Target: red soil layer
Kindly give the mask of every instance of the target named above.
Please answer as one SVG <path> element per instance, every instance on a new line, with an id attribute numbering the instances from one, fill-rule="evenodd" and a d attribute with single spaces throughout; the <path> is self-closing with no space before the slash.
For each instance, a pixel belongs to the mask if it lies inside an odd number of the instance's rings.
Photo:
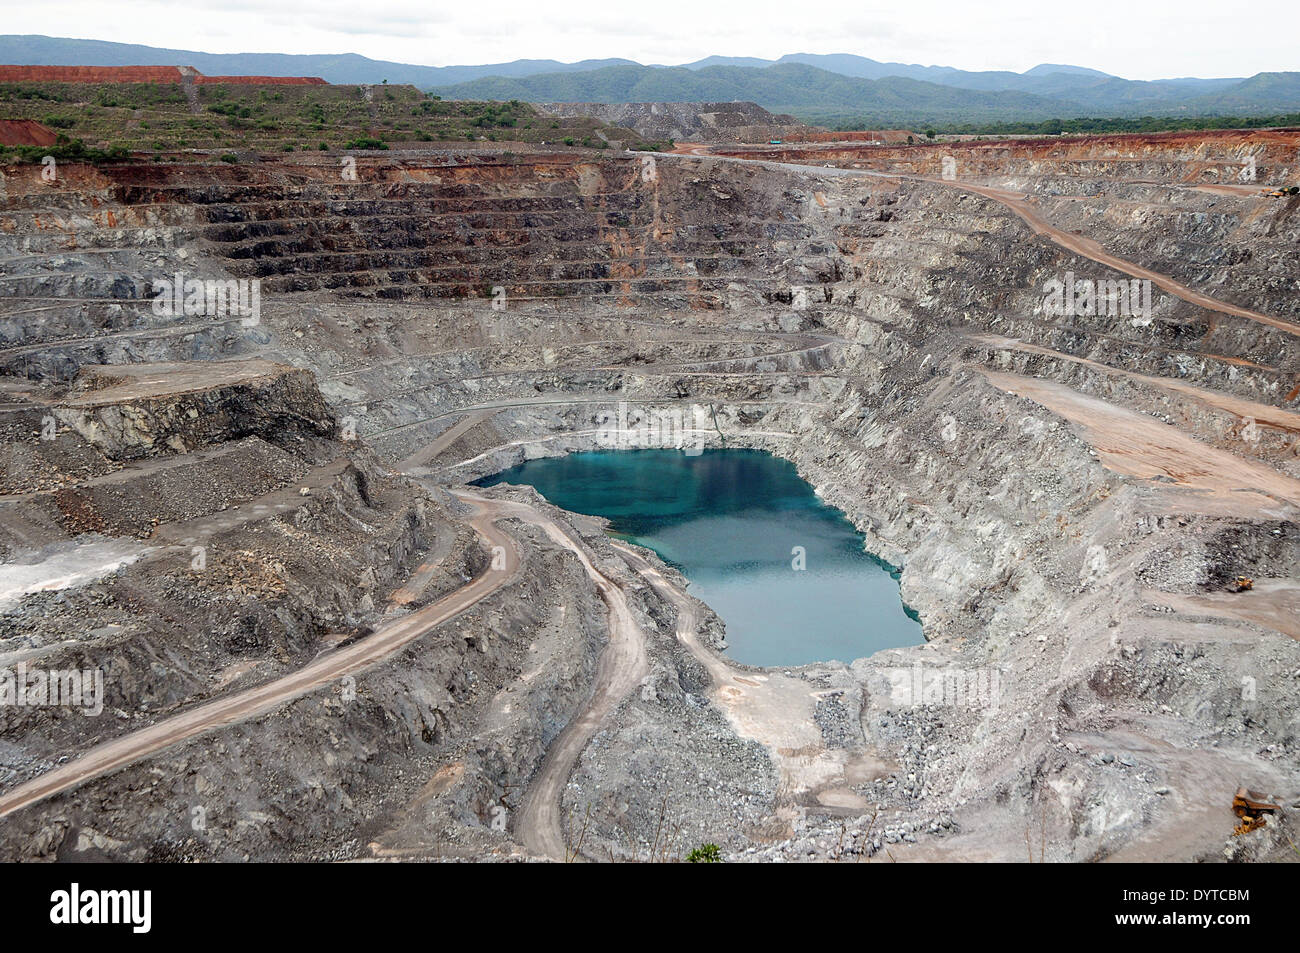
<path id="1" fill-rule="evenodd" d="M 212 84 L 216 83 L 244 85 L 329 85 L 326 81 L 318 77 L 288 77 L 266 76 L 207 76 L 199 74 L 193 80 L 198 84 Z"/>
<path id="2" fill-rule="evenodd" d="M 0 82 L 126 83 L 180 83 L 183 78 L 182 68 L 175 66 L 132 66 L 116 67 L 0 65 Z M 205 76 L 190 68 L 186 68 L 196 83 L 213 83 L 259 85 L 327 85 L 326 81 L 317 77 L 231 76 Z"/>
<path id="3" fill-rule="evenodd" d="M 179 83 L 182 77 L 180 69 L 174 66 L 137 66 L 113 67 L 0 65 L 0 81 L 17 82 L 124 83 Z"/>
<path id="4" fill-rule="evenodd" d="M 24 145 L 47 146 L 53 145 L 57 140 L 57 134 L 40 123 L 30 120 L 0 120 L 0 145 L 9 146 L 20 146 Z"/>

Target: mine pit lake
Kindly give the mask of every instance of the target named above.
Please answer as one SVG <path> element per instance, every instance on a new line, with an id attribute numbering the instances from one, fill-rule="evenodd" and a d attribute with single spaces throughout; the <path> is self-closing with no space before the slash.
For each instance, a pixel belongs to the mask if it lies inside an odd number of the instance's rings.
<path id="1" fill-rule="evenodd" d="M 692 455 L 678 450 L 623 450 L 588 452 L 532 460 L 477 481 L 477 485 L 528 484 L 562 509 L 609 519 L 614 536 L 653 550 L 690 580 L 690 593 L 708 604 L 725 620 L 729 655 L 741 663 L 759 666 L 790 666 L 835 659 L 847 662 L 886 648 L 918 644 L 923 638 L 919 620 L 901 601 L 897 570 L 864 550 L 864 540 L 841 511 L 824 503 L 789 461 L 758 450 L 714 449 Z"/>

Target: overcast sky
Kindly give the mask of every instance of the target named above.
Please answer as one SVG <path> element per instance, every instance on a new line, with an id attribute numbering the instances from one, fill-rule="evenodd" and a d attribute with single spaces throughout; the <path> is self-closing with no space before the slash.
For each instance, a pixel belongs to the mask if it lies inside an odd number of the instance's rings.
<path id="1" fill-rule="evenodd" d="M 1266 70 L 1300 70 L 1300 39 L 1295 0 L 1256 0 L 1250 4 L 1220 0 L 1089 0 L 1064 4 L 1041 0 L 913 0 L 800 3 L 783 0 L 492 0 L 480 3 L 437 0 L 169 0 L 64 0 L 58 3 L 6 3 L 0 30 L 134 43 L 209 52 L 359 53 L 372 58 L 427 65 L 490 63 L 523 58 L 577 59 L 620 56 L 646 63 L 682 63 L 713 54 L 774 57 L 793 52 L 850 52 L 885 61 L 1020 71 L 1043 62 L 1089 66 L 1135 80 L 1183 76 L 1245 76 Z"/>

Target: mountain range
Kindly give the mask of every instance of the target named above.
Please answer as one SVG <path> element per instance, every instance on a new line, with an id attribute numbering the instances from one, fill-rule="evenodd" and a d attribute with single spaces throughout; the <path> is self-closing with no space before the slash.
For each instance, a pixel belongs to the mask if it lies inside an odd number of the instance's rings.
<path id="1" fill-rule="evenodd" d="M 905 123 L 1040 119 L 1086 116 L 1156 116 L 1261 115 L 1300 110 L 1300 72 L 1260 73 L 1250 77 L 1129 80 L 1086 67 L 1046 63 L 1022 72 L 968 70 L 880 61 L 854 54 L 791 54 L 775 59 L 713 56 L 681 65 L 645 65 L 619 58 L 591 59 L 568 63 L 541 58 L 504 63 L 434 67 L 375 60 L 355 54 L 206 53 L 109 42 L 28 35 L 0 35 L 0 63 L 36 65 L 188 65 L 210 75 L 317 75 L 332 83 L 400 83 L 414 85 L 449 99 L 516 99 L 535 102 L 749 101 L 817 123 L 848 117 L 868 117 L 880 123 Z"/>

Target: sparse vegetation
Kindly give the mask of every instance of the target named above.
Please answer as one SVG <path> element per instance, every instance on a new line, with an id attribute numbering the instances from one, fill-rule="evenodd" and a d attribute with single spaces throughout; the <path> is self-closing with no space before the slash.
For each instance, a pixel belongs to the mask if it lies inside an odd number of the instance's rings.
<path id="1" fill-rule="evenodd" d="M 0 146 L 0 162 L 39 163 L 47 156 L 51 156 L 60 161 L 77 161 L 94 163 L 120 161 L 129 157 L 129 151 L 120 146 L 103 149 L 88 147 L 81 139 L 73 139 L 61 134 L 53 146 Z"/>
<path id="2" fill-rule="evenodd" d="M 719 846 L 713 843 L 705 843 L 698 847 L 691 850 L 686 857 L 686 862 L 691 863 L 720 863 L 722 860 Z"/>
<path id="3" fill-rule="evenodd" d="M 1101 134 L 1108 133 L 1148 133 L 1174 131 L 1196 131 L 1216 129 L 1247 129 L 1300 126 L 1300 113 L 1279 113 L 1265 116 L 1232 116 L 1228 115 L 1195 117 L 1086 117 L 1066 119 L 1058 118 L 1035 121 L 991 122 L 938 125 L 925 133 L 928 137 L 932 131 L 939 135 L 1017 136 Z M 890 124 L 877 117 L 865 117 L 855 120 L 835 122 L 832 126 L 836 131 L 857 131 L 876 128 Z"/>
<path id="4" fill-rule="evenodd" d="M 368 137 L 358 137 L 345 143 L 344 149 L 355 150 L 389 150 L 388 143 L 380 139 Z"/>
<path id="5" fill-rule="evenodd" d="M 592 118 L 549 119 L 518 98 L 499 102 L 447 101 L 405 85 L 381 86 L 368 101 L 360 86 L 288 86 L 272 88 L 237 84 L 201 84 L 197 90 L 199 111 L 194 113 L 179 84 L 0 82 L 0 113 L 15 119 L 32 119 L 103 149 L 119 145 L 130 151 L 174 151 L 181 148 L 217 150 L 234 145 L 252 151 L 275 152 L 292 143 L 296 151 L 327 134 L 337 142 L 383 142 L 366 148 L 380 149 L 404 142 L 471 141 L 475 139 L 540 142 L 557 138 L 552 130 L 563 129 L 565 136 L 594 148 L 605 147 L 598 132 L 606 127 Z M 637 141 L 635 135 L 620 129 L 612 138 Z"/>

